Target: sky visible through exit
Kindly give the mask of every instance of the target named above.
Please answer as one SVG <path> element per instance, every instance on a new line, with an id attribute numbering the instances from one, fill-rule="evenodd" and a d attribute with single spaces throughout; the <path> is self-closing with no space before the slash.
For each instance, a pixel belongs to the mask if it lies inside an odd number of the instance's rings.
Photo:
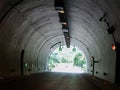
<path id="1" fill-rule="evenodd" d="M 61 46 L 63 47 L 59 47 L 52 52 L 50 58 L 49 56 L 48 64 L 49 70 L 53 72 L 59 72 L 74 73 L 82 73 L 86 72 L 86 60 L 85 56 L 82 51 L 80 51 L 77 47 L 73 46 L 70 46 L 70 48 L 65 47 L 67 46 Z"/>

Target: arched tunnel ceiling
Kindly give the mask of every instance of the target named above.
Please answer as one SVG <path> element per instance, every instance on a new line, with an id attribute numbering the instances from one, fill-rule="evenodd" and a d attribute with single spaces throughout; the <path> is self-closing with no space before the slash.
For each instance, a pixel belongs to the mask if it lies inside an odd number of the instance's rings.
<path id="1" fill-rule="evenodd" d="M 62 27 L 59 21 L 58 13 L 56 11 L 54 5 L 54 0 L 20 0 L 9 0 L 1 0 L 0 3 L 0 13 L 1 11 L 0 20 L 0 46 L 1 60 L 5 60 L 7 61 L 9 66 L 12 66 L 12 62 L 10 60 L 16 61 L 16 65 L 20 59 L 21 50 L 25 50 L 24 61 L 29 63 L 33 62 L 37 68 L 38 67 L 42 65 L 46 67 L 47 61 L 46 63 L 49 53 L 51 52 L 50 47 L 56 43 L 61 42 L 65 45 L 65 41 L 64 36 L 62 31 Z M 65 6 L 67 14 L 67 19 L 69 24 L 70 34 L 71 39 L 70 40 L 71 45 L 76 46 L 82 50 L 86 55 L 87 59 L 91 58 L 90 57 L 90 56 L 94 56 L 97 60 L 105 60 L 105 65 L 110 61 L 107 60 L 114 60 L 115 58 L 115 54 L 111 49 L 111 44 L 114 43 L 112 35 L 109 35 L 105 23 L 99 21 L 99 17 L 100 19 L 102 17 L 104 13 L 107 13 L 107 18 L 110 24 L 115 26 L 116 27 L 116 31 L 114 33 L 116 41 L 120 41 L 119 35 L 120 35 L 119 29 L 120 29 L 119 23 L 120 21 L 120 15 L 119 10 L 120 4 L 119 0 L 67 0 L 65 2 Z M 101 62 L 101 66 L 104 63 L 104 62 Z M 5 63 L 5 61 L 3 61 L 3 66 Z M 4 57 L 7 55 L 9 57 Z M 104 68 L 104 66 L 100 68 Z M 90 62 L 89 59 L 88 62 Z"/>

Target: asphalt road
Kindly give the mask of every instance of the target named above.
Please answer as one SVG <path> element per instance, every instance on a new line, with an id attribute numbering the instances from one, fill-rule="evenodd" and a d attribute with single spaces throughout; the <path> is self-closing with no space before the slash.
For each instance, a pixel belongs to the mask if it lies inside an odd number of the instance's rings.
<path id="1" fill-rule="evenodd" d="M 47 72 L 49 73 L 44 73 L 31 75 L 22 77 L 10 78 L 4 80 L 0 80 L 0 90 L 120 90 L 120 89 L 118 89 L 104 81 L 97 79 L 94 78 L 88 75 L 82 74 L 76 74 L 72 73 L 74 74 L 64 73 L 53 73 Z"/>

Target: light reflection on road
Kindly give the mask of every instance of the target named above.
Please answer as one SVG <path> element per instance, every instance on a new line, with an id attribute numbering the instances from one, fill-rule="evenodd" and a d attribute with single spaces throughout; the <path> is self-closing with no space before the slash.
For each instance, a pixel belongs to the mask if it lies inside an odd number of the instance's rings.
<path id="1" fill-rule="evenodd" d="M 73 73 L 85 73 L 85 70 L 79 67 L 75 66 L 71 65 L 73 64 L 67 64 L 62 63 L 58 64 L 55 66 L 56 67 L 51 70 L 53 72 L 60 72 Z"/>

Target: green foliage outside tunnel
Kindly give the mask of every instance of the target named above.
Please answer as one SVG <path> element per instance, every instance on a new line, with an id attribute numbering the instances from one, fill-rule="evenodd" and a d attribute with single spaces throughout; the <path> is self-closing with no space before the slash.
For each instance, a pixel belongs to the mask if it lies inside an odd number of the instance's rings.
<path id="1" fill-rule="evenodd" d="M 84 55 L 77 47 L 76 50 L 72 50 L 75 49 L 74 47 L 70 48 L 63 47 L 62 50 L 63 51 L 59 51 L 58 47 L 51 55 L 48 60 L 48 64 L 49 70 L 51 70 L 61 64 L 62 64 L 66 65 L 67 68 L 67 65 L 71 65 L 74 67 L 79 67 L 84 70 L 86 69 L 86 60 Z"/>
<path id="2" fill-rule="evenodd" d="M 85 64 L 86 64 L 85 60 L 85 56 L 84 58 L 81 53 L 79 53 L 75 55 L 74 60 L 74 66 L 78 66 L 84 68 L 85 68 Z"/>

